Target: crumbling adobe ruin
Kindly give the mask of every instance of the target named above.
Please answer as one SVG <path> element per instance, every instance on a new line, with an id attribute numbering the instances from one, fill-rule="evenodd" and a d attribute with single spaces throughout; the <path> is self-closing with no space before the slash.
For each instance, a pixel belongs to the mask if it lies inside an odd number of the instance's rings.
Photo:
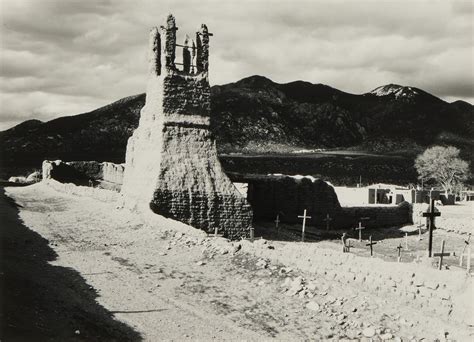
<path id="1" fill-rule="evenodd" d="M 126 156 L 126 164 L 122 189 L 126 205 L 133 207 L 144 205 L 151 208 L 155 213 L 177 220 L 209 232 L 218 231 L 231 238 L 246 236 L 250 228 L 252 220 L 251 207 L 223 171 L 217 156 L 215 142 L 209 130 L 210 120 L 210 87 L 208 77 L 209 39 L 211 35 L 204 24 L 196 34 L 196 41 L 191 43 L 188 36 L 183 45 L 176 44 L 176 28 L 174 16 L 168 15 L 166 27 L 154 28 L 150 32 L 149 51 L 149 71 L 145 105 L 141 111 L 139 125 L 128 142 Z M 175 62 L 177 46 L 182 48 L 182 63 Z M 181 64 L 181 70 L 176 67 Z"/>

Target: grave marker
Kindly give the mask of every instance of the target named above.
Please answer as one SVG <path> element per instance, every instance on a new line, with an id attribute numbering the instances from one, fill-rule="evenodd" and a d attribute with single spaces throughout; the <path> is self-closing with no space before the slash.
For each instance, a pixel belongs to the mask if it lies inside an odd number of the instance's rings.
<path id="1" fill-rule="evenodd" d="M 277 235 L 279 235 L 280 230 L 279 228 L 280 218 L 279 220 L 279 215 L 278 213 L 275 222 L 274 220 L 276 227 L 277 231 Z"/>
<path id="2" fill-rule="evenodd" d="M 252 227 L 250 227 L 250 241 L 253 242 L 254 240 L 254 228 Z"/>
<path id="3" fill-rule="evenodd" d="M 468 271 L 469 273 L 470 265 L 470 243 L 471 233 L 469 233 L 468 239 L 464 241 L 465 244 L 461 253 L 460 257 L 460 261 L 459 266 L 462 267 L 463 263 L 463 256 L 464 258 L 466 247 L 468 250 L 468 258 L 467 262 L 469 266 L 468 267 Z"/>
<path id="4" fill-rule="evenodd" d="M 398 256 L 397 261 L 400 262 L 401 260 L 401 251 L 403 247 L 402 248 L 401 242 L 397 248 L 398 250 Z"/>
<path id="5" fill-rule="evenodd" d="M 421 229 L 423 226 L 424 225 L 420 224 L 416 227 L 418 227 L 418 231 L 419 235 L 418 240 L 421 241 L 422 239 L 421 234 L 422 236 Z"/>
<path id="6" fill-rule="evenodd" d="M 322 220 L 326 222 L 326 230 L 329 230 L 330 226 L 330 223 L 333 219 L 329 216 L 328 212 L 325 219 Z"/>
<path id="7" fill-rule="evenodd" d="M 341 238 L 342 243 L 343 247 L 343 253 L 350 252 L 350 248 L 354 247 L 350 244 L 350 242 L 349 240 L 347 244 L 346 241 L 348 240 L 346 232 L 345 234 L 344 232 Z"/>
<path id="8" fill-rule="evenodd" d="M 306 219 L 309 218 L 310 220 L 311 216 L 306 216 L 307 211 L 308 210 L 304 209 L 304 212 L 302 216 L 298 216 L 298 218 L 302 218 L 303 219 L 302 228 L 302 242 L 304 242 L 305 234 L 305 229 Z"/>
<path id="9" fill-rule="evenodd" d="M 435 257 L 439 257 L 439 264 L 438 269 L 441 270 L 442 268 L 443 257 L 446 256 L 455 256 L 455 253 L 453 252 L 444 252 L 445 242 L 445 240 L 442 240 L 441 249 L 440 253 L 434 253 L 433 256 Z"/>
<path id="10" fill-rule="evenodd" d="M 359 242 L 363 241 L 362 240 L 362 230 L 366 228 L 364 226 L 363 228 L 361 222 L 359 222 L 359 226 L 354 229 L 359 231 Z"/>
<path id="11" fill-rule="evenodd" d="M 369 238 L 369 243 L 368 243 L 365 245 L 370 247 L 370 254 L 372 258 L 373 255 L 373 245 L 377 244 L 378 243 L 374 241 L 373 243 L 372 239 L 372 235 L 370 235 Z"/>
<path id="12" fill-rule="evenodd" d="M 408 250 L 408 232 L 405 232 L 405 249 Z"/>
<path id="13" fill-rule="evenodd" d="M 429 235 L 428 252 L 428 256 L 431 257 L 432 255 L 432 246 L 433 230 L 435 227 L 434 223 L 435 221 L 435 217 L 440 216 L 441 216 L 441 212 L 435 212 L 434 209 L 435 211 L 434 199 L 431 199 L 430 210 L 427 212 L 423 213 L 423 217 L 428 217 L 429 219 L 428 223 Z"/>

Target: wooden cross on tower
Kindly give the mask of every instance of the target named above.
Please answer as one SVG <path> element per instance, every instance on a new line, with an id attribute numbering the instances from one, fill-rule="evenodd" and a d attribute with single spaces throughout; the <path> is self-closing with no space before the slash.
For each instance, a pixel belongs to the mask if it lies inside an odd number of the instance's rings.
<path id="1" fill-rule="evenodd" d="M 359 242 L 363 241 L 362 240 L 362 230 L 366 228 L 364 227 L 363 227 L 361 222 L 359 222 L 359 226 L 354 229 L 359 231 Z"/>
<path id="2" fill-rule="evenodd" d="M 305 236 L 305 228 L 306 220 L 307 218 L 311 219 L 311 216 L 308 216 L 306 215 L 307 211 L 308 210 L 304 209 L 304 212 L 302 216 L 298 216 L 298 218 L 302 218 L 303 219 L 302 228 L 302 242 L 304 242 Z"/>
<path id="3" fill-rule="evenodd" d="M 325 219 L 322 220 L 326 222 L 326 230 L 329 230 L 330 226 L 330 222 L 333 220 L 330 216 L 328 212 Z"/>
<path id="4" fill-rule="evenodd" d="M 374 241 L 373 243 L 372 239 L 372 235 L 370 235 L 369 238 L 369 243 L 368 243 L 365 245 L 370 247 L 370 254 L 372 258 L 373 255 L 373 245 L 377 244 L 378 243 Z"/>
<path id="5" fill-rule="evenodd" d="M 432 255 L 432 246 L 433 230 L 435 227 L 435 217 L 440 216 L 441 216 L 441 212 L 435 212 L 435 208 L 434 204 L 435 200 L 431 198 L 430 210 L 427 212 L 423 213 L 423 217 L 428 217 L 429 219 L 428 223 L 429 235 L 428 252 L 428 256 L 431 257 Z"/>

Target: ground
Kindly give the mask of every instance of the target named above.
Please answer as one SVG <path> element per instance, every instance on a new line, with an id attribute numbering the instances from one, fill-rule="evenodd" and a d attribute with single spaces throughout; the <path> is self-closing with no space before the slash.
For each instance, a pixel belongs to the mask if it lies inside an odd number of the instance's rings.
<path id="1" fill-rule="evenodd" d="M 463 296 L 472 293 L 472 280 L 458 269 L 445 270 L 423 269 L 426 265 L 392 262 L 350 254 L 342 256 L 338 240 L 328 239 L 306 243 L 261 239 L 257 241 L 228 242 L 222 238 L 209 237 L 201 232 L 174 221 L 157 216 L 153 219 L 120 209 L 116 203 L 105 203 L 89 197 L 61 193 L 42 183 L 25 187 L 7 187 L 1 201 L 2 265 L 3 304 L 2 333 L 5 340 L 82 340 L 86 341 L 131 340 L 250 340 L 259 341 L 274 338 L 282 340 L 372 339 L 433 340 L 442 336 L 463 341 L 472 339 L 473 329 L 457 313 L 472 313 L 472 308 Z M 387 284 L 393 295 L 382 288 L 386 280 L 376 283 L 387 272 L 394 283 L 403 277 L 415 279 L 408 284 Z M 334 262 L 340 264 L 339 271 L 332 272 Z M 345 276 L 355 271 L 354 282 Z M 434 286 L 425 279 L 428 275 L 436 282 Z M 412 288 L 416 288 L 417 294 L 403 292 Z M 356 251 L 362 255 L 365 251 L 361 245 Z"/>

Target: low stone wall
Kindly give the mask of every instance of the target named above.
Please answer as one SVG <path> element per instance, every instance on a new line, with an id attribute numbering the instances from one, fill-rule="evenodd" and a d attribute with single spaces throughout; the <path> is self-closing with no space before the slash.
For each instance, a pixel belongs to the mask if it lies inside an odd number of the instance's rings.
<path id="1" fill-rule="evenodd" d="M 321 180 L 311 177 L 274 175 L 270 176 L 256 175 L 247 175 L 244 180 L 248 183 L 248 199 L 252 206 L 255 220 L 266 221 L 274 221 L 278 213 L 281 222 L 292 224 L 301 223 L 301 218 L 297 217 L 302 215 L 305 209 L 311 218 L 306 221 L 308 226 L 325 227 L 326 223 L 325 219 L 328 213 L 331 219 L 330 226 L 337 229 L 348 228 L 354 228 L 362 218 L 370 218 L 363 221 L 366 228 L 399 226 L 412 223 L 412 209 L 410 203 L 404 202 L 396 206 L 375 206 L 341 207 L 336 193 L 331 185 Z"/>
<path id="2" fill-rule="evenodd" d="M 274 175 L 270 176 L 255 175 L 251 176 L 249 175 L 246 180 L 248 183 L 248 200 L 252 207 L 254 214 L 254 220 L 275 220 L 278 213 L 282 223 L 297 223 L 302 221 L 298 217 L 306 210 L 311 219 L 307 220 L 308 225 L 321 225 L 325 224 L 323 220 L 328 213 L 332 217 L 337 216 L 341 209 L 337 196 L 332 186 L 322 180 L 309 177 L 295 177 Z"/>
<path id="3" fill-rule="evenodd" d="M 106 182 L 117 184 L 122 184 L 124 169 L 124 164 L 116 164 L 107 162 L 85 161 L 78 161 L 64 162 L 60 160 L 52 161 L 45 160 L 43 163 L 43 179 L 54 179 L 63 183 L 72 183 L 78 185 L 89 185 L 90 180 L 94 183 L 105 181 Z"/>
<path id="4" fill-rule="evenodd" d="M 474 324 L 474 316 L 472 315 L 473 279 L 463 271 L 459 270 L 440 271 L 431 267 L 429 258 L 419 263 L 399 263 L 385 261 L 381 259 L 361 257 L 350 253 L 343 253 L 330 249 L 323 248 L 318 244 L 303 244 L 298 248 L 291 244 L 278 244 L 272 249 L 261 246 L 267 242 L 259 239 L 255 244 L 245 240 L 241 242 L 242 250 L 274 262 L 284 264 L 305 271 L 313 273 L 316 278 L 321 277 L 347 286 L 358 287 L 363 291 L 382 293 L 387 296 L 387 300 L 395 300 L 405 303 L 409 307 L 423 310 L 429 315 L 436 315 L 460 324 Z"/>
<path id="5" fill-rule="evenodd" d="M 411 223 L 413 222 L 412 215 L 412 205 L 407 202 L 403 202 L 396 206 L 382 206 L 360 207 L 347 207 L 341 208 L 340 215 L 335 219 L 337 227 L 356 227 L 363 217 L 368 219 L 362 220 L 363 226 L 367 228 L 388 227 L 400 226 Z"/>

